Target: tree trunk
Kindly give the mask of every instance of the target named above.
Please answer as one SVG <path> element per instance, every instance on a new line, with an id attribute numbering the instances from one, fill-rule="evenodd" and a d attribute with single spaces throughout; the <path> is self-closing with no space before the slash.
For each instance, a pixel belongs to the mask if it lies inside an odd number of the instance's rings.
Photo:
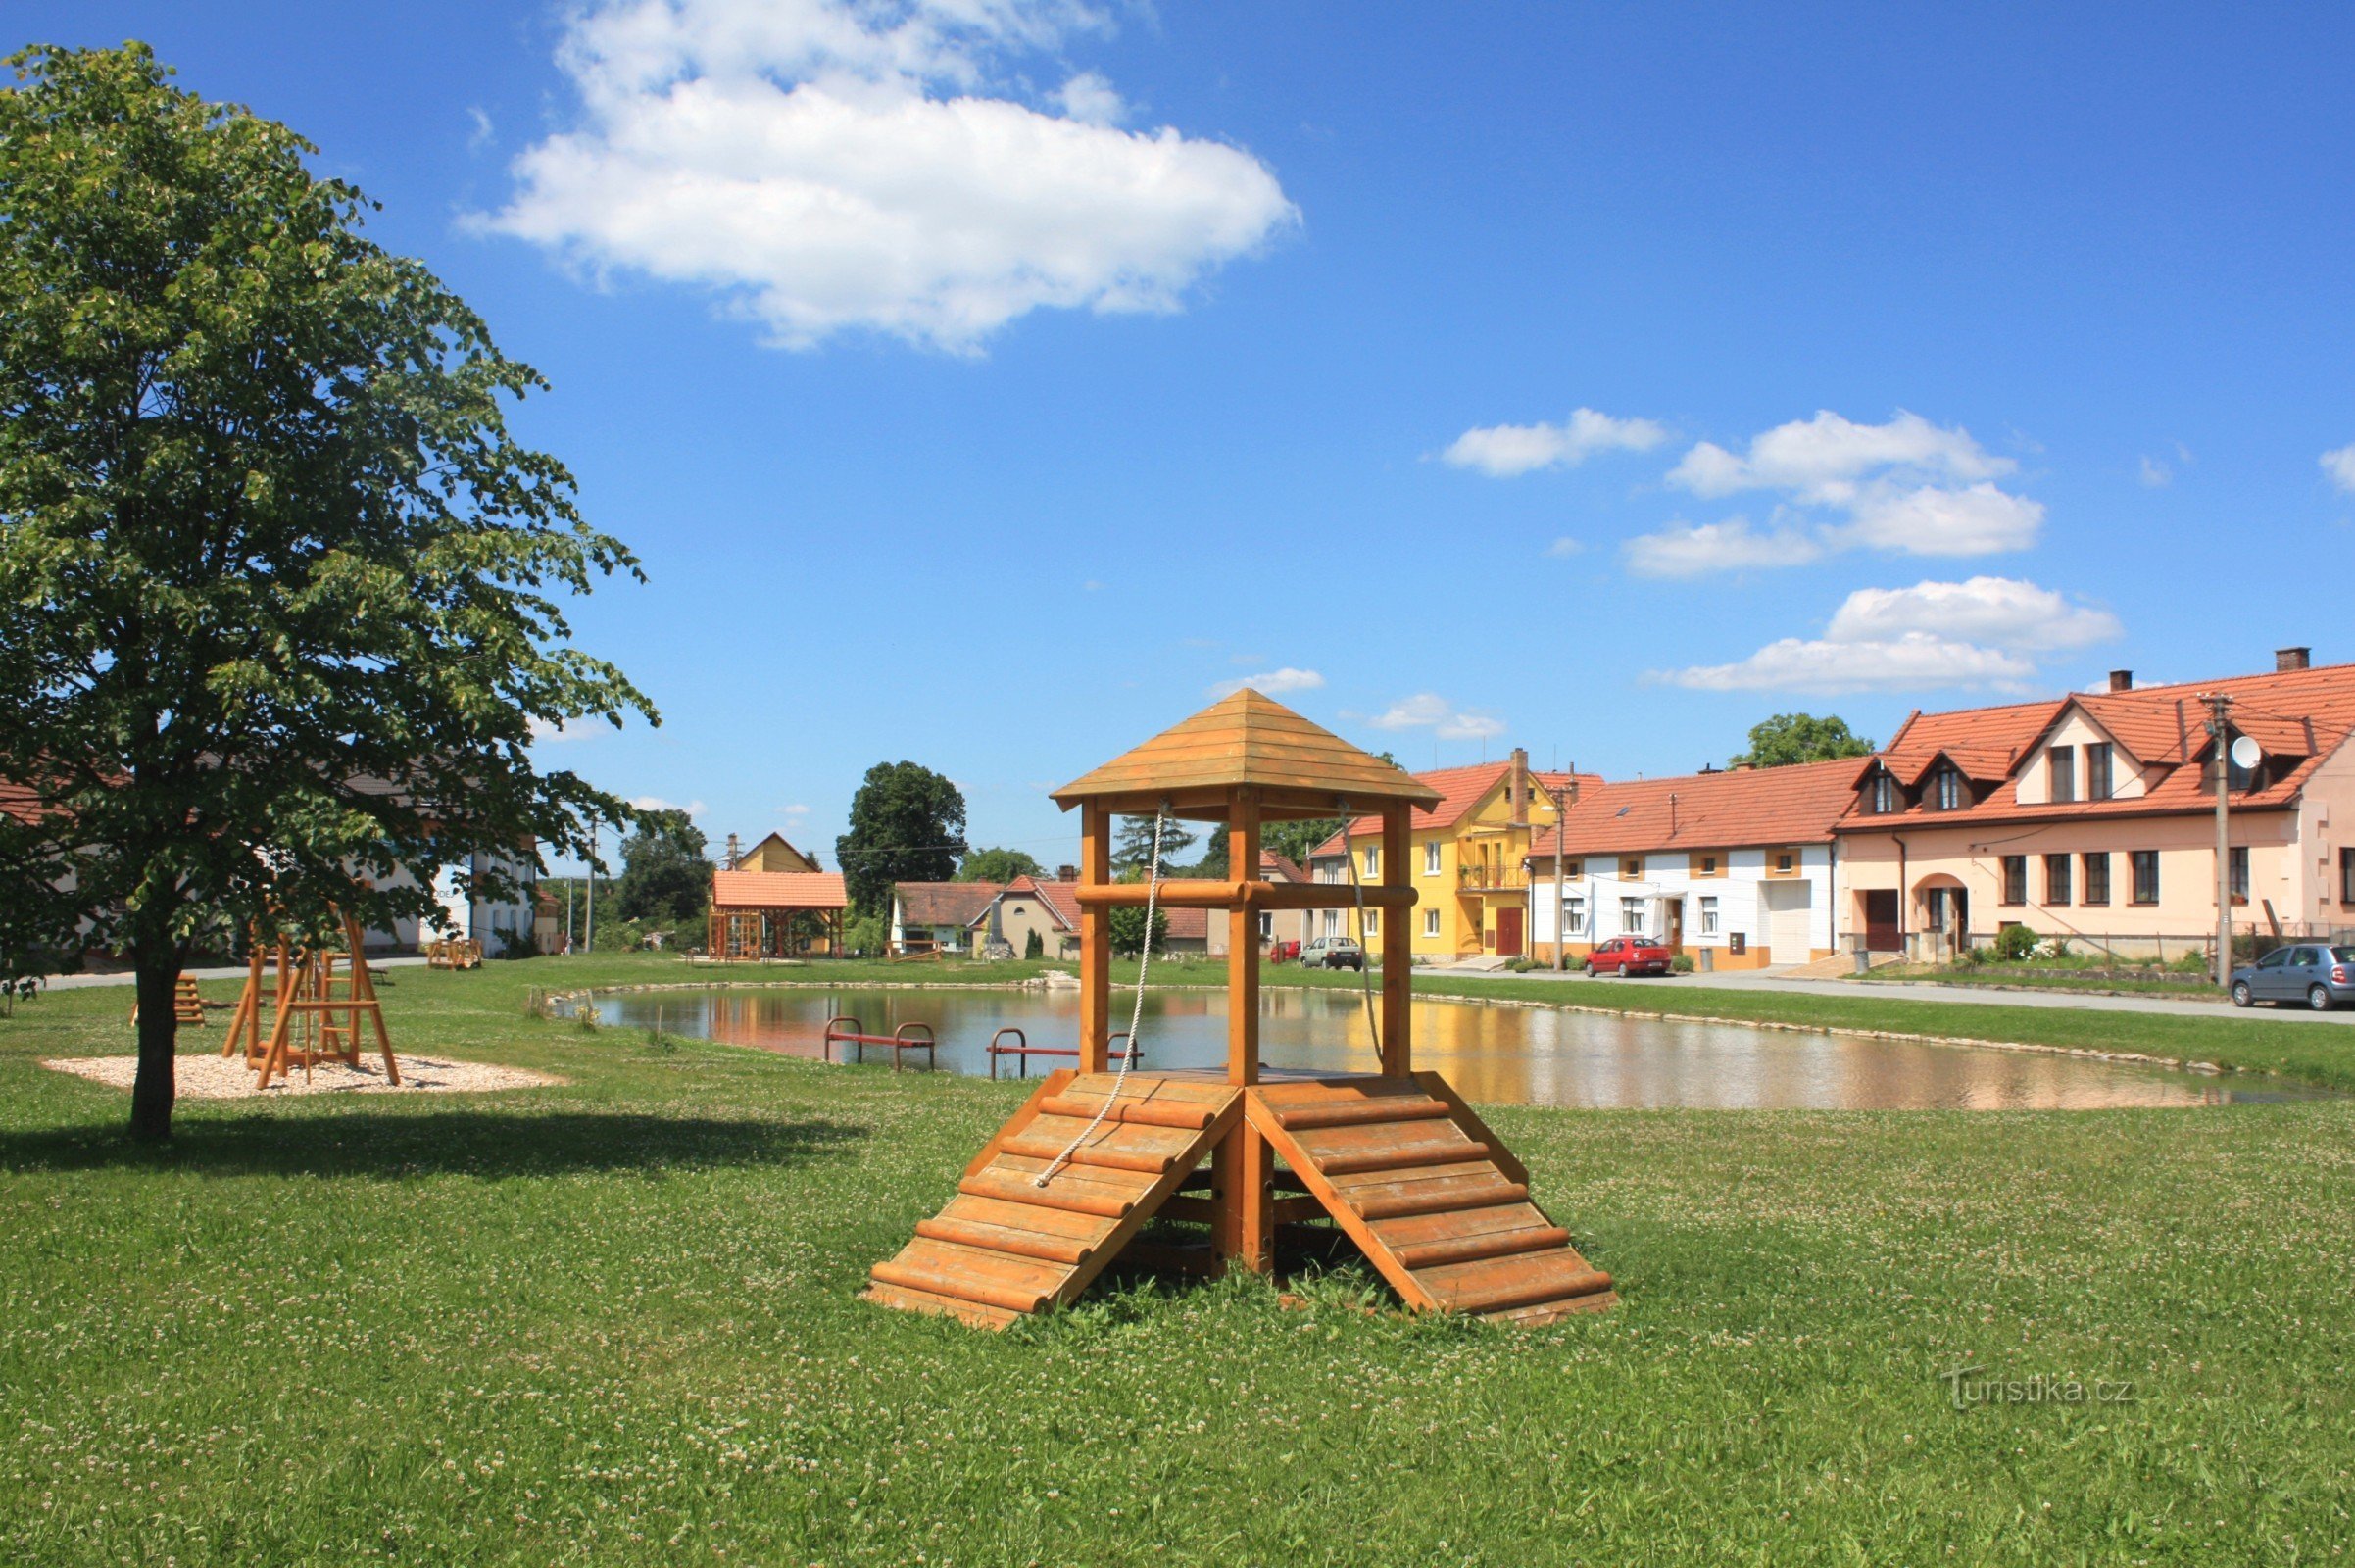
<path id="1" fill-rule="evenodd" d="M 180 957 L 176 942 L 139 942 L 133 953 L 136 997 L 138 1060 L 132 1095 L 129 1134 L 135 1142 L 158 1143 L 170 1140 L 175 1090 L 174 1058 L 177 1021 L 174 996 Z"/>

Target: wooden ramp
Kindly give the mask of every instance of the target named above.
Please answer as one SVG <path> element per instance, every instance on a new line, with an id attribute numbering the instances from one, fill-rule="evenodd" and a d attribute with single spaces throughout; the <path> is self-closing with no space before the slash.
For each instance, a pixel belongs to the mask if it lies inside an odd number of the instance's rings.
<path id="1" fill-rule="evenodd" d="M 1165 1206 L 1209 1152 L 1244 1119 L 1413 1310 L 1466 1312 L 1498 1322 L 1535 1325 L 1615 1304 L 1612 1284 L 1529 1199 L 1526 1170 L 1438 1074 L 1272 1082 L 1239 1090 L 1206 1077 L 1132 1076 L 1101 1124 L 1044 1189 L 1035 1180 L 1106 1101 L 1114 1076 L 1055 1072 L 967 1168 L 954 1200 L 895 1257 L 872 1267 L 866 1298 L 892 1307 L 948 1314 L 992 1329 L 1076 1299 L 1154 1213 Z"/>
<path id="2" fill-rule="evenodd" d="M 896 1256 L 871 1268 L 867 1299 L 901 1308 L 950 1314 L 978 1325 L 1001 1329 L 1017 1317 L 1072 1302 L 1241 1118 L 1242 1090 L 1212 1082 L 1132 1077 L 1098 1127 L 1043 1188 L 1036 1179 L 1110 1098 L 1114 1074 L 1082 1074 L 1055 1072 L 967 1168 L 956 1197 L 938 1216 L 918 1222 L 915 1238 Z"/>
<path id="3" fill-rule="evenodd" d="M 1469 1313 L 1494 1321 L 1537 1326 L 1576 1312 L 1603 1310 L 1617 1301 L 1609 1275 L 1593 1268 L 1529 1197 L 1526 1169 L 1435 1072 L 1404 1077 L 1266 1084 L 1248 1091 L 1247 1115 L 1277 1156 L 1332 1216 L 1411 1309 Z"/>

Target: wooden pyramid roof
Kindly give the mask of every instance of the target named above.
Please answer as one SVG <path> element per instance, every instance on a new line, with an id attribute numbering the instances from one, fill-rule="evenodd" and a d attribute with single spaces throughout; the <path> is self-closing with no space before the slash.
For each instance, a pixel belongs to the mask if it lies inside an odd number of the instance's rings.
<path id="1" fill-rule="evenodd" d="M 1086 799 L 1155 792 L 1250 785 L 1271 790 L 1346 797 L 1352 805 L 1396 799 L 1429 806 L 1440 793 L 1399 768 L 1349 743 L 1248 686 L 1053 793 L 1052 799 L 1066 809 Z"/>

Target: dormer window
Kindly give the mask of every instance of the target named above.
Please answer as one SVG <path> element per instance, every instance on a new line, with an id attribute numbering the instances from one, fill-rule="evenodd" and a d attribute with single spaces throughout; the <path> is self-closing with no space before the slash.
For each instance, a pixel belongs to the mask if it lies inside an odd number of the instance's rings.
<path id="1" fill-rule="evenodd" d="M 1865 809 L 1868 814 L 1892 814 L 1901 809 L 1902 802 L 1895 778 L 1884 768 L 1875 772 L 1866 785 L 1865 798 Z"/>
<path id="2" fill-rule="evenodd" d="M 2053 804 L 2073 803 L 2077 797 L 2076 748 L 2055 745 L 2048 750 L 2048 764 L 2050 785 L 2048 799 Z"/>
<path id="3" fill-rule="evenodd" d="M 1932 778 L 1931 803 L 1934 809 L 1947 811 L 1962 809 L 1971 804 L 1969 791 L 1963 775 L 1959 769 L 1949 764 L 1939 767 Z"/>

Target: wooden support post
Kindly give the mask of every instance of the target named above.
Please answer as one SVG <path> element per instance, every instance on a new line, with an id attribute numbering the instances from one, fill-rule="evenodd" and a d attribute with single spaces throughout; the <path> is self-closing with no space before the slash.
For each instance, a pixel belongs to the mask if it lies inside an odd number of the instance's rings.
<path id="1" fill-rule="evenodd" d="M 1213 1153 L 1214 1183 L 1218 1194 L 1217 1253 L 1228 1264 L 1260 1274 L 1273 1268 L 1272 1152 L 1261 1132 L 1242 1119 Z M 1229 1009 L 1228 1081 L 1246 1089 L 1259 1081 L 1259 953 L 1256 909 L 1239 900 L 1228 910 L 1229 973 L 1226 1002 Z M 1244 880 L 1256 880 L 1260 847 L 1260 804 L 1255 790 L 1241 788 L 1234 793 L 1228 826 L 1229 875 Z"/>
<path id="2" fill-rule="evenodd" d="M 1079 1064 L 1081 1073 L 1103 1073 L 1108 1065 L 1109 968 L 1110 939 L 1108 907 L 1082 906 L 1082 934 Z M 1093 802 L 1082 805 L 1081 886 L 1110 882 L 1110 845 L 1109 814 Z"/>
<path id="3" fill-rule="evenodd" d="M 1411 1033 L 1412 906 L 1389 909 L 1385 914 L 1381 934 L 1382 1018 L 1382 1072 L 1385 1077 L 1403 1078 L 1412 1070 Z M 1409 886 L 1407 861 L 1410 851 L 1411 804 L 1392 801 L 1383 808 L 1383 858 L 1386 880 Z"/>

